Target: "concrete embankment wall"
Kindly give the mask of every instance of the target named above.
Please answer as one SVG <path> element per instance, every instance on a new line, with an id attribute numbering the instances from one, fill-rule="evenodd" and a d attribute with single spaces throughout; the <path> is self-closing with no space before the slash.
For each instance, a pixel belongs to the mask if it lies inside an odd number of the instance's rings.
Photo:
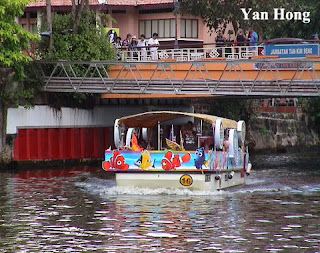
<path id="1" fill-rule="evenodd" d="M 155 108 L 154 106 L 124 105 L 103 105 L 97 106 L 92 109 L 82 109 L 62 107 L 60 111 L 45 105 L 38 105 L 33 108 L 28 109 L 21 107 L 8 109 L 6 133 L 10 148 L 7 148 L 7 161 L 11 160 L 16 161 L 35 161 L 54 160 L 77 159 L 102 159 L 104 155 L 104 150 L 114 145 L 113 140 L 113 127 L 115 119 L 127 115 L 139 113 L 154 110 L 172 110 L 172 106 L 167 106 L 163 105 Z M 193 108 L 190 106 L 175 105 L 175 109 L 182 111 L 187 111 L 192 112 Z"/>
<path id="2" fill-rule="evenodd" d="M 319 144 L 319 137 L 308 125 L 308 120 L 306 115 L 302 113 L 295 114 L 293 113 L 259 113 L 254 117 L 250 120 L 249 127 L 249 131 L 251 146 L 255 151 L 262 150 L 270 150 L 281 151 L 286 149 L 290 147 L 294 147 L 313 146 Z"/>
<path id="3" fill-rule="evenodd" d="M 84 159 L 88 158 L 93 159 L 101 158 L 106 147 L 112 146 L 112 120 L 115 116 L 109 112 L 110 118 L 106 117 L 107 109 L 102 107 L 97 107 L 91 110 L 86 110 L 70 108 L 61 108 L 61 110 L 56 110 L 47 106 L 36 106 L 28 110 L 22 107 L 8 109 L 7 124 L 7 136 L 12 136 L 11 151 L 11 156 L 14 161 L 43 160 L 74 159 Z"/>

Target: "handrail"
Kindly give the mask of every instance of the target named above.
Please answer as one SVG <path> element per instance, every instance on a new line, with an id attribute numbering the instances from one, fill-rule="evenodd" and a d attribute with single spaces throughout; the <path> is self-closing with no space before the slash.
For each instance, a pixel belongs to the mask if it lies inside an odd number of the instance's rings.
<path id="1" fill-rule="evenodd" d="M 181 43 L 177 45 L 178 48 L 196 48 L 200 46 L 204 47 L 207 46 L 235 46 L 236 41 L 227 41 L 223 42 L 215 42 L 205 43 L 201 42 L 193 43 Z M 305 40 L 304 43 L 298 42 L 291 42 L 285 43 L 281 42 L 277 43 L 271 43 L 267 41 L 258 41 L 254 42 L 244 41 L 242 46 L 253 46 L 253 44 L 257 44 L 257 46 L 269 45 L 292 44 L 296 45 L 299 44 L 303 45 L 305 43 L 316 44 L 320 44 L 320 41 L 316 40 Z M 176 47 L 175 46 L 172 42 L 172 44 L 168 44 L 166 41 L 166 45 L 161 44 L 161 40 L 159 45 L 158 48 L 161 49 L 173 49 Z M 135 46 L 130 47 L 135 49 L 144 48 L 148 48 L 151 46 L 143 46 L 139 47 Z M 128 48 L 124 46 L 123 47 L 119 48 L 124 50 Z"/>
<path id="2" fill-rule="evenodd" d="M 263 56 L 265 51 L 265 46 L 255 46 L 251 45 L 243 46 L 220 46 L 216 44 L 210 47 L 178 48 L 160 49 L 158 48 L 154 51 L 154 47 L 148 48 L 150 47 L 134 47 L 123 50 L 118 49 L 116 53 L 117 60 L 126 61 L 126 62 L 135 61 L 142 62 L 140 61 L 163 60 L 188 61 L 224 58 L 236 60 L 237 59 L 250 59 L 257 56 Z M 319 51 L 317 55 L 320 55 Z M 290 45 L 288 44 L 282 44 L 285 45 Z"/>
<path id="3" fill-rule="evenodd" d="M 103 64 L 112 65 L 122 65 L 125 63 L 124 62 L 112 60 L 94 60 L 90 61 L 74 60 L 37 60 L 33 62 L 39 64 L 55 64 L 59 63 L 68 64 L 79 64 L 83 65 L 90 64 L 100 64 L 105 65 Z M 236 64 L 241 63 L 288 63 L 288 59 L 276 58 L 261 58 L 257 59 L 233 59 L 232 62 Z M 300 63 L 301 62 L 309 63 L 309 62 L 313 63 L 320 64 L 320 59 L 298 58 L 290 58 L 290 62 Z M 230 60 L 225 59 L 221 60 L 217 58 L 216 59 L 204 60 L 196 60 L 191 62 L 194 63 L 223 63 L 230 62 Z M 145 64 L 149 65 L 151 61 L 142 61 L 138 63 L 141 64 Z M 124 64 L 134 65 L 137 63 L 135 62 L 127 62 Z M 180 62 L 178 61 L 174 63 L 177 64 L 185 64 L 184 62 Z M 154 61 L 151 63 L 155 64 L 158 64 L 158 61 Z"/>
<path id="4" fill-rule="evenodd" d="M 169 49 L 157 50 L 155 51 L 148 48 L 137 50 L 139 48 L 132 48 L 125 50 L 117 50 L 117 59 L 124 61 L 139 61 L 162 60 L 166 60 L 170 59 L 178 61 L 192 61 L 202 59 L 212 59 L 222 57 L 229 59 L 249 59 L 254 56 L 263 55 L 263 47 L 255 46 L 232 46 L 226 47 L 214 46 L 216 47 L 189 48 Z"/>

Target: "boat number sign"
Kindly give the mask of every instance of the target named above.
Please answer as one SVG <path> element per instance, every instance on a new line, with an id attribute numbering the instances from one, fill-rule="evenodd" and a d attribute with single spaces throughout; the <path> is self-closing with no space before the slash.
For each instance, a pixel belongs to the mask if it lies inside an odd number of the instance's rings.
<path id="1" fill-rule="evenodd" d="M 193 181 L 193 179 L 190 175 L 184 174 L 186 175 L 182 175 L 180 178 L 180 184 L 184 186 L 188 186 L 192 185 Z"/>

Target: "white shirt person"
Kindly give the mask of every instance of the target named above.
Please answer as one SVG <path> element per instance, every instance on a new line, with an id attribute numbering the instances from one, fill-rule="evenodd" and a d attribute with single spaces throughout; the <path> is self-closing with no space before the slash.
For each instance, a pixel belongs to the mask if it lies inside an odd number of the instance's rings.
<path id="1" fill-rule="evenodd" d="M 157 33 L 153 33 L 152 39 L 151 37 L 148 41 L 148 44 L 151 55 L 151 59 L 154 60 L 158 60 L 158 50 L 159 42 L 157 38 L 158 38 L 158 34 Z"/>
<path id="2" fill-rule="evenodd" d="M 140 59 L 142 60 L 146 60 L 147 58 L 147 49 L 148 43 L 145 39 L 145 35 L 143 34 L 140 35 L 140 40 L 138 40 L 137 47 L 140 51 Z"/>

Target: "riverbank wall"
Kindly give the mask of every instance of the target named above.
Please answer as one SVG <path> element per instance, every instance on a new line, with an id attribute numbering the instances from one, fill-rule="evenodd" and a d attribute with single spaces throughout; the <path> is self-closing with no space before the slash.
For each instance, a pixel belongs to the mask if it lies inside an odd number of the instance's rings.
<path id="1" fill-rule="evenodd" d="M 264 113 L 260 112 L 250 119 L 248 126 L 248 142 L 250 150 L 259 152 L 262 151 L 267 151 L 284 152 L 292 147 L 307 147 L 314 146 L 319 144 L 319 135 L 309 126 L 307 114 L 301 113 Z"/>
<path id="2" fill-rule="evenodd" d="M 115 119 L 127 115 L 156 110 L 171 110 L 173 105 L 179 111 L 184 111 L 193 112 L 192 106 L 186 106 L 177 104 L 169 105 L 162 105 L 149 103 L 144 105 L 130 104 L 119 104 L 97 105 L 90 109 L 84 109 L 65 107 L 58 109 L 53 108 L 47 105 L 36 105 L 32 108 L 26 108 L 20 107 L 8 109 L 5 131 L 5 144 L 0 153 L 0 164 L 22 164 L 31 165 L 47 163 L 50 164 L 67 164 L 71 161 L 77 161 L 80 163 L 89 163 L 99 161 L 103 159 L 105 149 L 114 148 L 113 137 L 113 127 Z"/>
<path id="3" fill-rule="evenodd" d="M 103 157 L 105 148 L 113 147 L 113 124 L 115 119 L 122 116 L 152 110 L 171 110 L 170 106 L 140 106 L 100 105 L 90 109 L 80 109 L 63 107 L 59 110 L 57 110 L 45 105 L 38 105 L 33 108 L 27 109 L 22 107 L 14 108 L 9 108 L 7 115 L 6 138 L 6 145 L 0 153 L 2 164 L 22 164 L 26 163 L 30 165 L 47 163 L 50 164 L 66 164 L 70 161 L 86 162 L 100 161 Z M 284 152 L 292 147 L 307 147 L 319 144 L 319 137 L 309 126 L 306 114 L 296 113 L 255 112 L 247 125 L 247 142 L 251 152 Z M 178 111 L 192 111 L 194 107 L 176 106 Z"/>

